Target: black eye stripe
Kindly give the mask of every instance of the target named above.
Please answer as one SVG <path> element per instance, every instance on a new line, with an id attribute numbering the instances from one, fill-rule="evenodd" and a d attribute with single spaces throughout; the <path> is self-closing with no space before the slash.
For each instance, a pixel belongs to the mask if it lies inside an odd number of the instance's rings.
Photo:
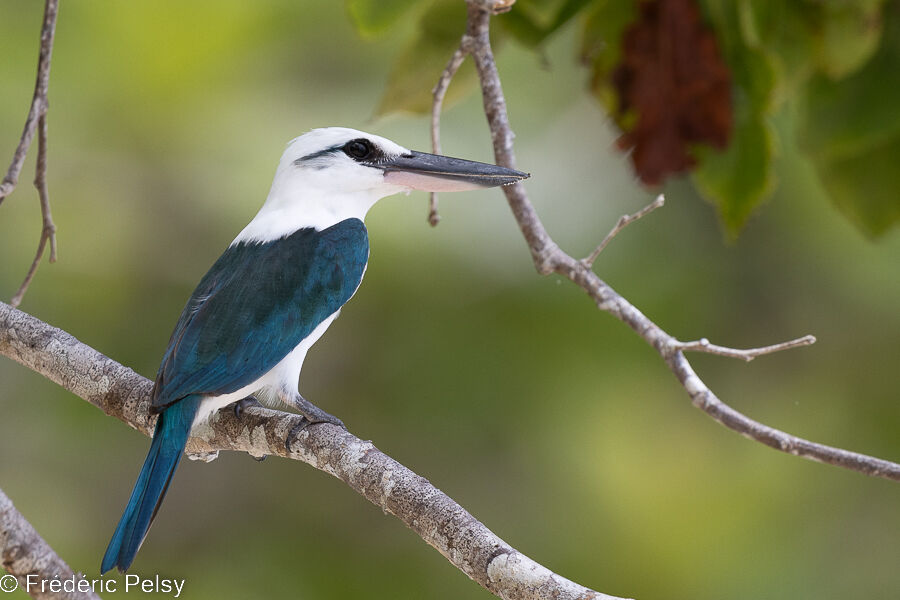
<path id="1" fill-rule="evenodd" d="M 304 162 L 313 160 L 327 156 L 341 151 L 341 146 L 335 146 L 307 155 L 303 156 L 295 160 L 294 163 L 299 166 Z"/>

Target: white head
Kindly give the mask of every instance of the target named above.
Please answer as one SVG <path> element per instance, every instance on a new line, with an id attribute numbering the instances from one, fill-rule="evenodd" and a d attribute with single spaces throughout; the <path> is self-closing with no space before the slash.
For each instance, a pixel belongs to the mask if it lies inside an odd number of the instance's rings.
<path id="1" fill-rule="evenodd" d="M 234 241 L 268 241 L 281 238 L 303 227 L 322 229 L 348 218 L 364 219 L 368 211 L 380 198 L 408 190 L 441 191 L 460 191 L 504 185 L 526 178 L 528 174 L 498 166 L 412 151 L 382 137 L 347 128 L 332 127 L 313 130 L 291 141 L 282 156 L 267 200 L 256 216 Z"/>

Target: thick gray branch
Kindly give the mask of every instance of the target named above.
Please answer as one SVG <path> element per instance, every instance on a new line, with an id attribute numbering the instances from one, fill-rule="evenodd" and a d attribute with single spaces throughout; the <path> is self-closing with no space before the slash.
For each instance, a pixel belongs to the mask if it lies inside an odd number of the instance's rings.
<path id="1" fill-rule="evenodd" d="M 28 591 L 30 596 L 37 599 L 99 600 L 98 596 L 92 592 L 50 592 L 49 583 L 53 579 L 66 580 L 72 579 L 75 575 L 71 568 L 61 559 L 15 507 L 10 499 L 0 489 L 0 566 L 18 580 L 19 589 Z M 5 592 L 11 591 L 8 580 L 0 583 L 0 591 Z M 40 582 L 48 582 L 43 588 Z"/>
<path id="2" fill-rule="evenodd" d="M 429 482 L 378 450 L 371 442 L 360 440 L 348 431 L 326 423 L 304 428 L 287 450 L 289 433 L 300 423 L 301 416 L 262 408 L 249 408 L 238 418 L 227 408 L 212 417 L 210 424 L 196 428 L 185 451 L 194 458 L 213 459 L 220 450 L 244 451 L 256 457 L 272 455 L 303 461 L 340 479 L 377 506 L 400 519 L 464 573 L 497 596 L 509 599 L 611 599 L 615 597 L 594 592 L 555 574 L 514 549 Z M 152 382 L 77 340 L 72 336 L 6 304 L 0 302 L 0 353 L 39 373 L 139 431 L 150 435 L 156 419 L 148 413 Z"/>
<path id="3" fill-rule="evenodd" d="M 519 183 L 503 187 L 514 216 L 529 246 L 536 269 L 541 274 L 557 273 L 579 286 L 592 298 L 599 308 L 611 314 L 629 326 L 659 353 L 688 393 L 694 405 L 722 424 L 749 438 L 781 451 L 813 460 L 843 467 L 869 475 L 900 481 L 900 464 L 812 442 L 772 428 L 755 421 L 724 404 L 699 378 L 683 354 L 684 350 L 711 352 L 746 359 L 764 353 L 812 343 L 812 336 L 760 349 L 742 351 L 700 342 L 684 343 L 668 334 L 591 271 L 588 261 L 576 260 L 558 247 L 546 231 L 530 201 L 523 185 Z M 513 135 L 509 122 L 500 80 L 490 44 L 490 20 L 494 5 L 506 9 L 510 3 L 491 0 L 468 0 L 467 30 L 461 47 L 473 57 L 481 85 L 484 109 L 492 136 L 496 161 L 499 165 L 515 168 L 516 164 L 513 148 Z"/>

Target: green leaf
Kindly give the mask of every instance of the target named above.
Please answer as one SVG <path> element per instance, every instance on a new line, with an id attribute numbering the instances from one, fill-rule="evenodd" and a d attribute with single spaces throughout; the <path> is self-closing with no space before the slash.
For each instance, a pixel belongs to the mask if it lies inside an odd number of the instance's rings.
<path id="1" fill-rule="evenodd" d="M 600 0 L 595 2 L 585 19 L 582 34 L 580 54 L 582 62 L 590 66 L 592 74 L 590 86 L 591 92 L 611 115 L 619 113 L 618 100 L 610 82 L 611 73 L 621 59 L 622 37 L 626 29 L 637 17 L 636 3 L 630 0 Z"/>
<path id="2" fill-rule="evenodd" d="M 529 49 L 536 48 L 544 39 L 543 31 L 541 27 L 525 14 L 515 9 L 497 19 L 497 23 L 517 41 Z"/>
<path id="3" fill-rule="evenodd" d="M 877 50 L 882 30 L 882 11 L 884 0 L 823 0 L 815 2 L 786 2 L 782 0 L 738 0 L 737 11 L 739 16 L 741 37 L 748 46 L 766 51 L 777 64 L 792 89 L 780 90 L 778 95 L 789 95 L 793 89 L 805 83 L 814 70 L 823 72 L 833 79 L 839 79 L 862 67 Z M 703 0 L 710 4 L 720 0 Z"/>
<path id="4" fill-rule="evenodd" d="M 534 48 L 540 45 L 550 36 L 587 7 L 591 0 L 518 0 L 511 11 L 500 18 L 496 21 L 518 41 L 527 47 Z"/>
<path id="5" fill-rule="evenodd" d="M 811 81 L 806 90 L 804 120 L 800 135 L 801 146 L 819 161 L 848 156 L 865 151 L 872 146 L 884 144 L 886 140 L 900 136 L 900 86 L 897 79 L 900 68 L 900 17 L 895 14 L 886 28 L 880 50 L 866 66 L 851 76 L 837 82 L 820 75 Z"/>
<path id="6" fill-rule="evenodd" d="M 740 48 L 732 51 L 733 59 L 729 63 L 734 81 L 736 104 L 746 104 L 749 111 L 759 115 L 767 115 L 772 113 L 775 105 L 774 98 L 774 91 L 778 83 L 778 73 L 772 60 L 767 53 L 742 45 Z"/>
<path id="7" fill-rule="evenodd" d="M 765 53 L 775 67 L 778 77 L 775 94 L 777 98 L 792 94 L 792 90 L 806 81 L 813 69 L 813 57 L 815 41 L 812 31 L 812 23 L 818 11 L 813 5 L 800 2 L 786 2 L 782 0 L 739 0 L 737 8 L 741 40 L 746 46 Z"/>
<path id="8" fill-rule="evenodd" d="M 387 85 L 376 111 L 376 117 L 395 112 L 427 113 L 431 110 L 432 90 L 459 43 L 466 27 L 466 4 L 458 0 L 437 0 L 422 16 L 417 34 L 395 61 L 388 79 Z M 476 78 L 470 61 L 465 62 L 451 83 L 445 101 L 446 105 L 461 97 L 469 91 Z"/>
<path id="9" fill-rule="evenodd" d="M 877 50 L 882 31 L 881 8 L 882 0 L 860 0 L 853 2 L 833 1 L 821 3 L 821 12 L 819 25 L 816 29 L 816 49 L 815 58 L 819 69 L 834 79 L 842 78 L 860 68 Z"/>
<path id="10" fill-rule="evenodd" d="M 776 179 L 774 171 L 775 135 L 770 118 L 777 105 L 776 91 L 782 83 L 775 59 L 763 43 L 768 30 L 761 26 L 762 20 L 769 19 L 777 8 L 762 0 L 759 4 L 735 3 L 728 0 L 704 0 L 704 4 L 732 73 L 735 123 L 729 147 L 721 152 L 705 147 L 695 149 L 698 165 L 691 178 L 703 197 L 716 206 L 725 231 L 733 239 L 758 207 L 774 193 Z"/>
<path id="11" fill-rule="evenodd" d="M 422 0 L 347 0 L 346 6 L 352 22 L 362 37 L 373 37 L 383 34 L 390 28 L 406 13 Z"/>
<path id="12" fill-rule="evenodd" d="M 836 82 L 823 75 L 817 76 L 808 85 L 798 138 L 801 146 L 811 158 L 826 189 L 839 209 L 868 235 L 879 235 L 898 222 L 900 199 L 898 176 L 900 161 L 900 90 L 896 77 L 900 70 L 900 10 L 885 11 L 886 18 L 881 46 L 875 56 L 854 74 Z"/>
<path id="13" fill-rule="evenodd" d="M 886 143 L 850 157 L 831 162 L 818 170 L 821 179 L 836 206 L 848 219 L 867 234 L 874 237 L 882 234 L 900 222 L 900 159 L 900 137 L 896 137 Z"/>
<path id="14" fill-rule="evenodd" d="M 777 106 L 775 91 L 781 83 L 780 79 L 782 74 L 775 56 L 768 47 L 771 24 L 767 22 L 786 4 L 779 0 L 704 0 L 700 3 L 705 7 L 723 54 L 734 79 L 736 103 L 748 102 L 751 111 L 760 114 L 771 114 Z M 773 1 L 777 2 L 777 6 L 770 6 Z"/>
<path id="15" fill-rule="evenodd" d="M 591 0 L 566 0 L 560 8 L 554 19 L 547 28 L 548 35 L 553 33 L 577 15 L 587 8 Z"/>
<path id="16" fill-rule="evenodd" d="M 728 148 L 721 152 L 707 147 L 700 147 L 695 150 L 699 164 L 692 176 L 694 184 L 703 196 L 717 207 L 721 221 L 729 237 L 736 238 L 740 230 L 758 206 L 768 198 L 774 189 L 775 179 L 773 167 L 774 141 L 774 130 L 769 122 L 758 114 L 744 111 L 744 115 L 740 116 Z"/>

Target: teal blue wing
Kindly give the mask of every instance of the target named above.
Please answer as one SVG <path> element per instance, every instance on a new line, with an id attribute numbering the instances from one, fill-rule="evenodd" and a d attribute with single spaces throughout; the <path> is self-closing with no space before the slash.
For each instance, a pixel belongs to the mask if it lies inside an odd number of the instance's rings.
<path id="1" fill-rule="evenodd" d="M 367 233 L 364 224 L 359 219 L 347 219 L 325 230 L 303 229 L 277 241 L 262 243 L 240 243 L 229 247 L 200 282 L 184 309 L 172 335 L 157 376 L 151 406 L 157 411 L 189 395 L 219 395 L 236 391 L 260 378 L 286 356 L 323 321 L 350 299 L 362 279 L 369 253 Z"/>

